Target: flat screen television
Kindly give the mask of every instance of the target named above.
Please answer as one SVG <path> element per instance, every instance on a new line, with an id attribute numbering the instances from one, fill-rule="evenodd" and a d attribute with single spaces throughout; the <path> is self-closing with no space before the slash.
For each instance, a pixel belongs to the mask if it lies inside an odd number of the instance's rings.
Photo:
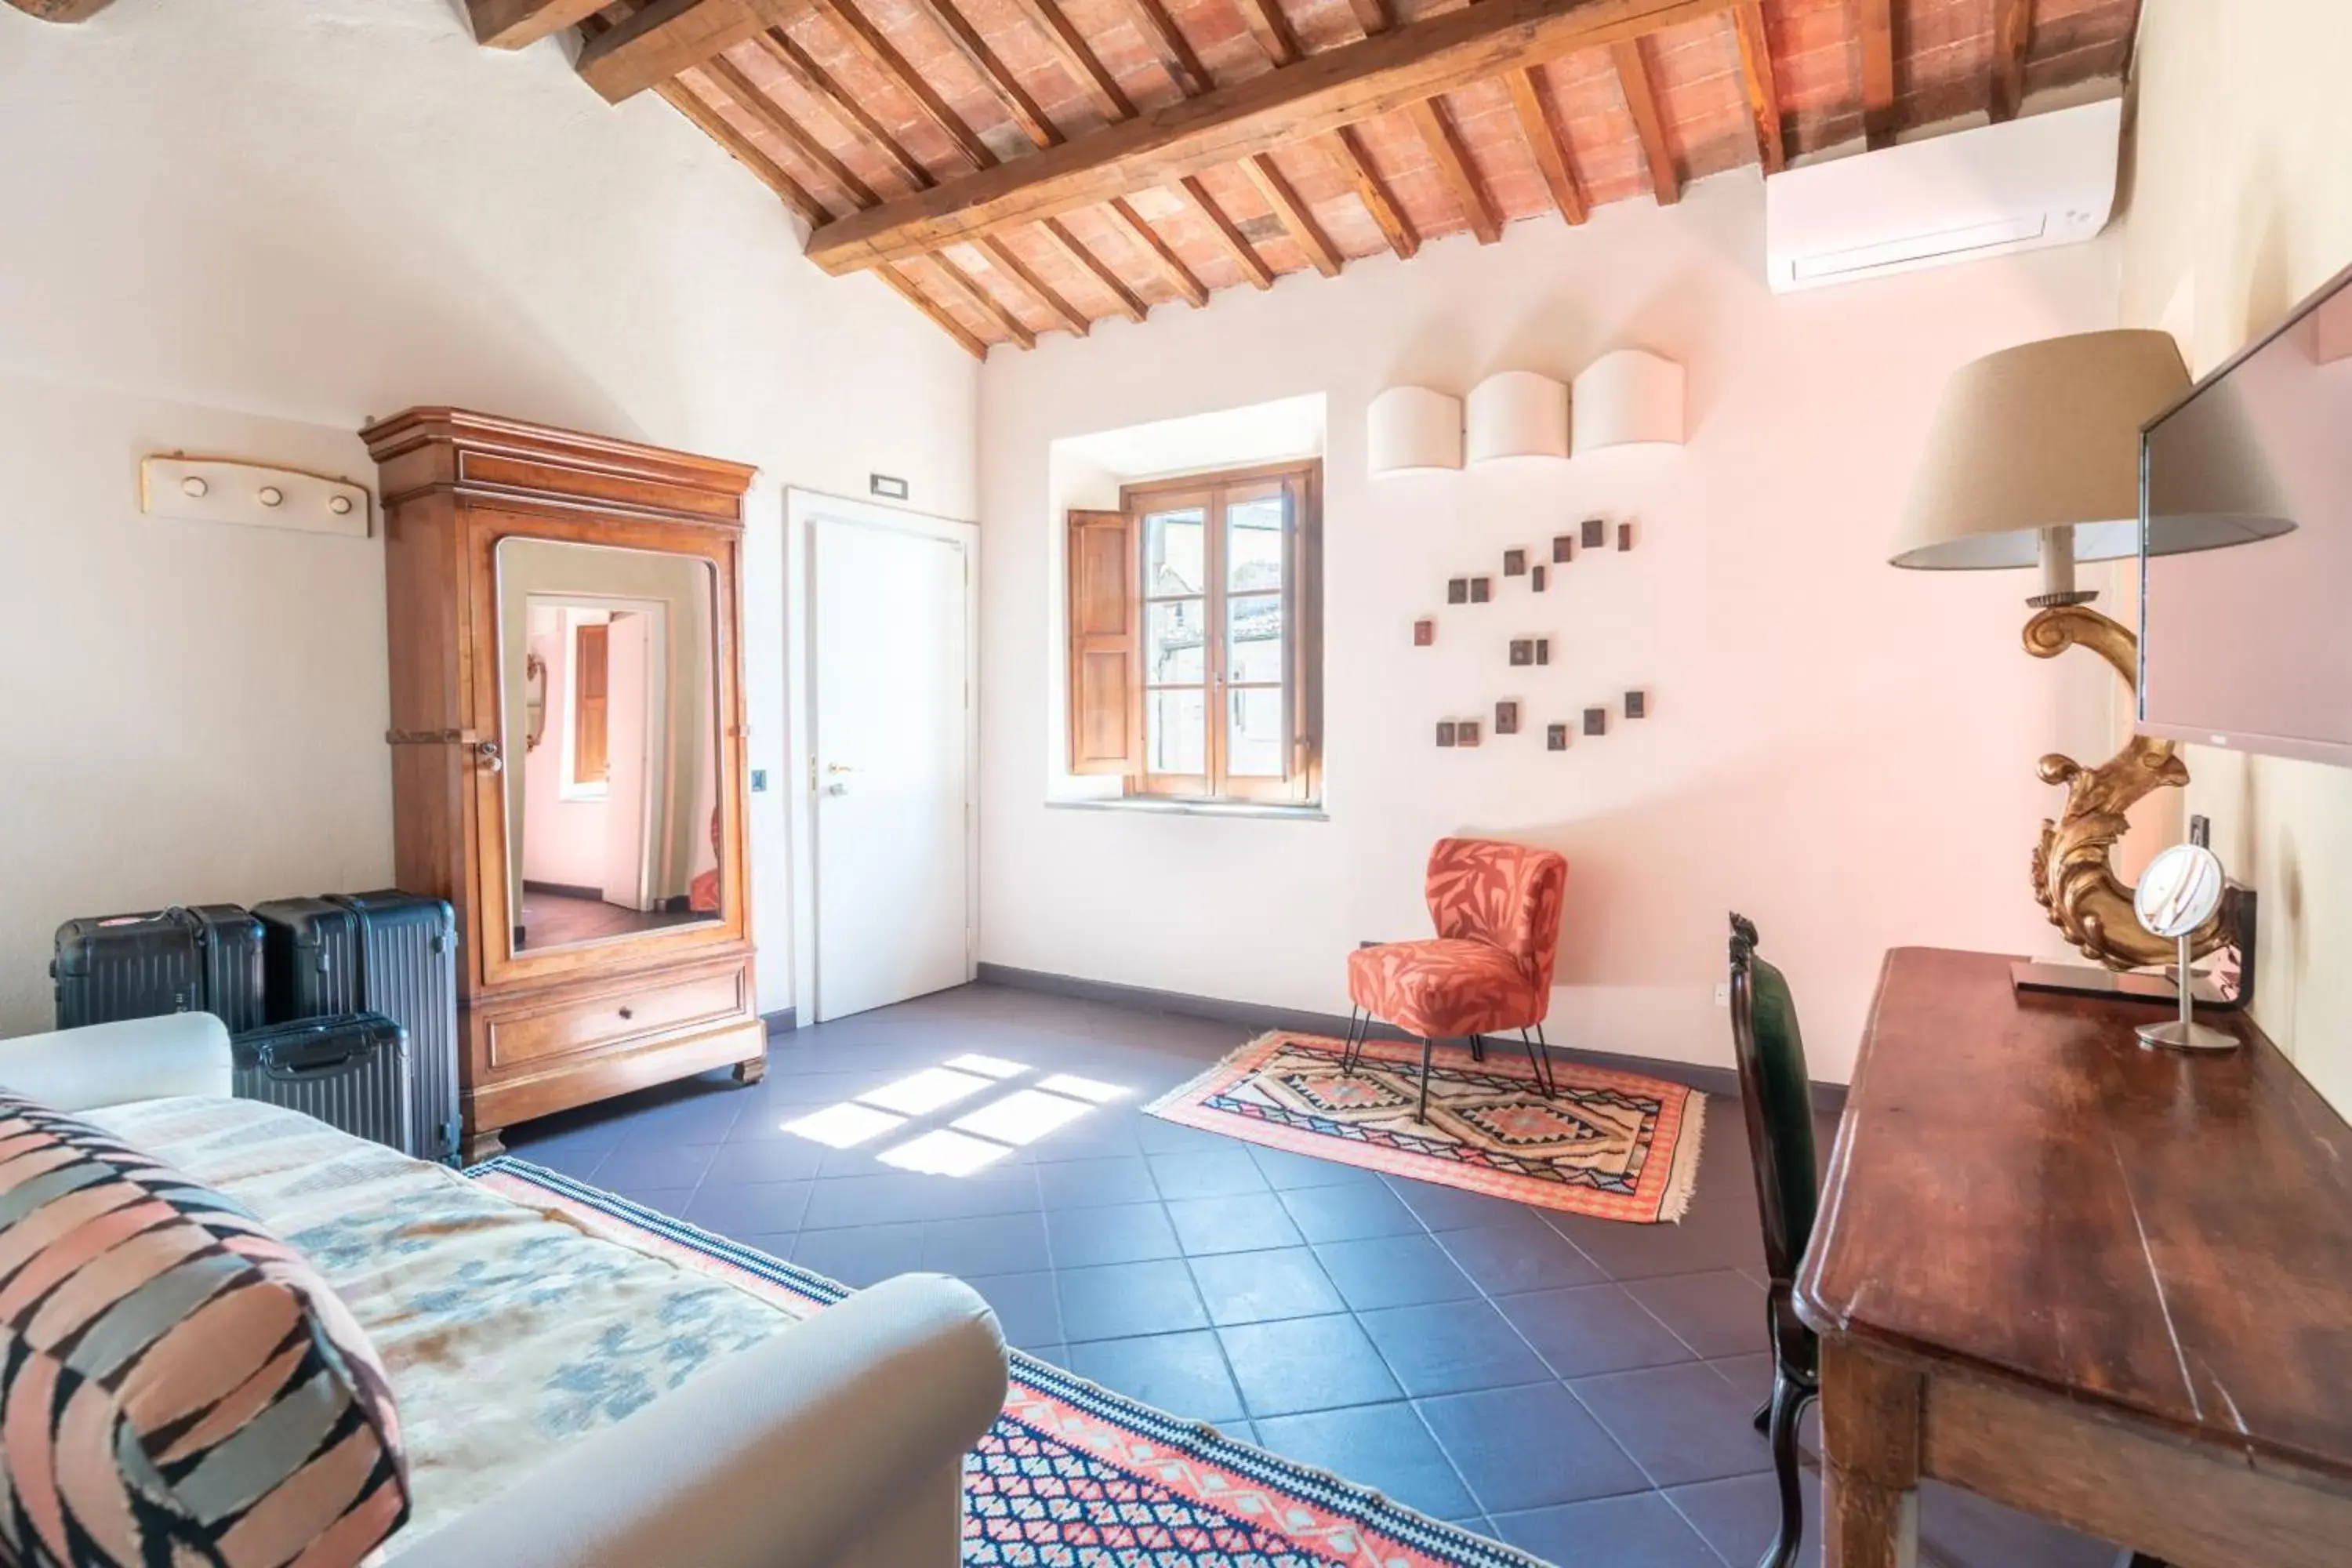
<path id="1" fill-rule="evenodd" d="M 2280 326 L 2202 380 L 2143 429 L 2140 536 L 2141 620 L 2138 730 L 2150 736 L 2352 766 L 2352 268 L 2299 306 Z"/>

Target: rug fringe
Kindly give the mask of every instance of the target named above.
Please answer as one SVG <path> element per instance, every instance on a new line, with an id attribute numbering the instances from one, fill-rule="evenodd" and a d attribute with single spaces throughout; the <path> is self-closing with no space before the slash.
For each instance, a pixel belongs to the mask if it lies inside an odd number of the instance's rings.
<path id="1" fill-rule="evenodd" d="M 1224 1072 L 1234 1058 L 1279 1037 L 1289 1035 L 1294 1031 L 1276 1029 L 1262 1032 L 1224 1054 L 1213 1065 L 1143 1107 L 1144 1114 L 1158 1116 L 1169 1107 L 1182 1103 L 1204 1084 Z"/>
<path id="2" fill-rule="evenodd" d="M 1689 1091 L 1685 1101 L 1682 1125 L 1666 1188 L 1660 1200 L 1660 1221 L 1679 1224 L 1685 1215 L 1694 1195 L 1704 1139 L 1708 1096 L 1695 1089 Z"/>

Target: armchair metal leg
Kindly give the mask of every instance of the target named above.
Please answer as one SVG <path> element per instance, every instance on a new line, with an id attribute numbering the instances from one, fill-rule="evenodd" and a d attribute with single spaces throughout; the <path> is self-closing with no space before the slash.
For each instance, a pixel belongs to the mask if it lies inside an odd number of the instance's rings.
<path id="1" fill-rule="evenodd" d="M 1474 1062 L 1483 1062 L 1486 1058 L 1486 1044 L 1483 1035 L 1473 1035 L 1470 1038 L 1471 1052 Z"/>
<path id="2" fill-rule="evenodd" d="M 1520 1030 L 1538 1091 L 1548 1100 L 1557 1095 L 1557 1080 L 1549 1056 L 1548 1046 L 1544 1044 L 1541 1027 L 1539 1024 L 1535 1026 L 1532 1039 L 1526 1029 Z"/>
<path id="3" fill-rule="evenodd" d="M 1772 1401 L 1769 1394 L 1752 1416 L 1752 1425 L 1757 1433 L 1769 1435 Z"/>
<path id="4" fill-rule="evenodd" d="M 1423 1035 L 1420 1098 L 1415 1116 L 1415 1121 L 1425 1124 L 1429 1095 L 1429 1083 L 1433 1043 L 1429 1037 Z"/>
<path id="5" fill-rule="evenodd" d="M 1341 1069 L 1343 1076 L 1352 1076 L 1361 1058 L 1362 1047 L 1369 1032 L 1369 1018 L 1360 1007 L 1351 1006 L 1348 1034 L 1343 1042 Z"/>

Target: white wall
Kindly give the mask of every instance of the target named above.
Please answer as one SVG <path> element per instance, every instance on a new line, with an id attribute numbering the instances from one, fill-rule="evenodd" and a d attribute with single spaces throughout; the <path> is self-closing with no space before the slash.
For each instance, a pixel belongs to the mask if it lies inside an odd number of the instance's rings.
<path id="1" fill-rule="evenodd" d="M 2352 261 L 2352 187 L 2344 176 L 2352 144 L 2344 84 L 2352 69 L 2352 9 L 2338 0 L 2276 0 L 2256 6 L 2215 0 L 2168 0 L 2149 9 L 2140 41 L 2132 207 L 2125 236 L 2122 306 L 2127 322 L 2174 331 L 2194 374 L 2207 373 Z M 2190 747 L 2189 806 L 2212 816 L 2215 847 L 2229 868 L 2263 892 L 2255 1018 L 2339 1111 L 2352 1116 L 2352 968 L 2342 956 L 2352 937 L 2352 770 Z"/>
<path id="2" fill-rule="evenodd" d="M 1345 1012 L 1344 954 L 1360 939 L 1425 932 L 1421 869 L 1432 839 L 1462 829 L 1527 837 L 1561 847 L 1572 866 L 1551 1036 L 1559 1043 L 1695 1062 L 1728 1062 L 1727 1026 L 1712 995 L 1723 973 L 1726 909 L 1753 915 L 1802 1004 L 1815 1077 L 1844 1079 L 1883 950 L 1906 942 L 2053 952 L 2055 942 L 2029 893 L 2028 851 L 2054 795 L 2034 778 L 2034 759 L 2056 746 L 2104 756 L 2112 676 L 2094 661 L 2042 665 L 2019 651 L 2031 575 L 1903 574 L 1883 562 L 1943 375 L 1975 355 L 2014 342 L 2114 324 L 2114 241 L 1777 299 L 1762 288 L 1760 185 L 1738 174 L 1698 184 L 1675 209 L 1617 205 L 1574 231 L 1550 219 L 1515 226 L 1496 247 L 1449 238 L 1410 263 L 1360 261 L 1337 281 L 1294 277 L 1271 290 L 990 362 L 982 402 L 982 957 L 989 962 L 1204 994 Z M 1052 735 L 1058 732 L 1059 524 L 1048 499 L 1048 447 L 1057 437 L 1318 391 L 1329 398 L 1326 539 L 1327 823 L 1175 817 L 1045 805 Z M 1689 366 L 1691 442 L 1678 454 L 1608 453 L 1535 475 L 1481 472 L 1371 484 L 1364 476 L 1364 406 L 1384 385 L 1416 381 L 1459 390 L 1502 367 L 1570 374 L 1610 347 L 1661 351 Z M 1498 574 L 1505 546 L 1541 548 L 1591 510 L 1637 521 L 1636 552 L 1579 559 L 1541 598 Z M 1654 716 L 1548 755 L 1542 727 L 1639 685 Z M 1522 700 L 1524 733 L 1466 752 L 1433 747 L 1437 718 L 1485 717 L 1500 697 Z M 1475 570 L 1497 574 L 1497 605 L 1444 607 L 1444 578 Z M 1549 670 L 1507 668 L 1509 636 L 1551 635 Z M 1413 618 L 1439 617 L 1437 647 L 1411 647 Z"/>
<path id="3" fill-rule="evenodd" d="M 976 374 L 970 360 L 877 281 L 828 279 L 798 259 L 798 228 L 767 191 L 654 96 L 613 110 L 575 79 L 558 41 L 511 56 L 477 48 L 453 0 L 121 0 L 89 24 L 63 27 L 0 11 L 0 1033 L 46 1026 L 50 931 L 71 914 L 381 884 L 391 868 L 381 546 L 139 517 L 136 457 L 184 446 L 374 478 L 354 432 L 368 416 L 440 401 L 760 463 L 747 553 L 747 658 L 753 765 L 779 771 L 783 744 L 782 485 L 862 494 L 869 469 L 908 476 L 915 505 L 956 515 L 972 510 Z M 762 1006 L 790 1002 L 789 899 L 781 795 L 754 796 L 752 838 Z"/>

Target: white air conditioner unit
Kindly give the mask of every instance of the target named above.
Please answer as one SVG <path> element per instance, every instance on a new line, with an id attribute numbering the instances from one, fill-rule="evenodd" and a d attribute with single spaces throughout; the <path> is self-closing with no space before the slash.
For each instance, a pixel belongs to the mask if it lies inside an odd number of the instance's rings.
<path id="1" fill-rule="evenodd" d="M 2112 209 L 2117 175 L 2122 106 L 2119 97 L 1785 171 L 1766 181 L 1766 247 L 1769 285 L 1778 293 L 2090 239 L 2105 226 Z"/>

